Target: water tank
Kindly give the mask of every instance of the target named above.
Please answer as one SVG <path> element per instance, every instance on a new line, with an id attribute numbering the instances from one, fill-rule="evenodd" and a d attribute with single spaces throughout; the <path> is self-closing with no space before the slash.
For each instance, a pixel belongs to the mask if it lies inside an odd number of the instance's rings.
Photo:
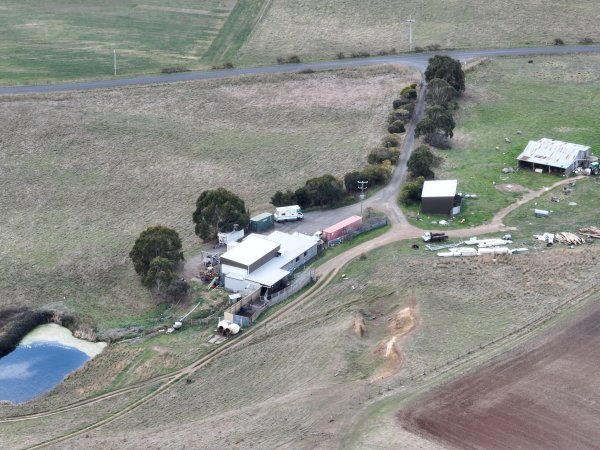
<path id="1" fill-rule="evenodd" d="M 238 324 L 232 323 L 231 325 L 230 323 L 228 330 L 229 330 L 229 334 L 233 335 L 237 334 L 240 330 L 240 326 Z"/>
<path id="2" fill-rule="evenodd" d="M 218 332 L 220 333 L 224 333 L 228 328 L 230 324 L 229 321 L 225 320 L 223 320 L 218 323 Z"/>

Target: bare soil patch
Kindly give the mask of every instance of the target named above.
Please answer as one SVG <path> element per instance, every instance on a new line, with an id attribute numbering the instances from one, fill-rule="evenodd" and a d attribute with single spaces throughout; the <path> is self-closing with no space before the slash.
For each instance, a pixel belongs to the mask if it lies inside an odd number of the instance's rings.
<path id="1" fill-rule="evenodd" d="M 531 192 L 531 190 L 521 185 L 514 183 L 516 184 L 510 184 L 504 183 L 506 184 L 498 184 L 496 185 L 496 189 L 501 192 Z"/>
<path id="2" fill-rule="evenodd" d="M 597 300 L 572 318 L 552 328 L 541 336 L 461 378 L 431 392 L 425 397 L 398 414 L 402 426 L 418 434 L 425 434 L 444 444 L 464 448 L 478 448 L 495 449 L 518 448 L 538 449 L 561 448 L 596 449 L 600 440 L 600 421 L 596 404 L 600 401 L 600 393 L 597 388 L 600 383 L 600 300 Z"/>

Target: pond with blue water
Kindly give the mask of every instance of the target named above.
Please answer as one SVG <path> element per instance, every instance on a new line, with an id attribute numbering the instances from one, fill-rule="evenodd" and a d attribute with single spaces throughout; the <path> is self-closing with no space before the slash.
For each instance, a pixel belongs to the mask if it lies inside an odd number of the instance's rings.
<path id="1" fill-rule="evenodd" d="M 0 399 L 14 403 L 22 403 L 37 397 L 49 391 L 60 382 L 70 373 L 101 352 L 106 345 L 105 343 L 94 343 L 74 338 L 69 330 L 53 323 L 38 327 L 26 336 L 14 351 L 0 359 Z"/>

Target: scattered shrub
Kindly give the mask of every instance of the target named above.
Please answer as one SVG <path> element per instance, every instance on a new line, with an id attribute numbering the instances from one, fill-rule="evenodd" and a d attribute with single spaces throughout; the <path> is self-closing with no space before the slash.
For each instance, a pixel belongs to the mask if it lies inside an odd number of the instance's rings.
<path id="1" fill-rule="evenodd" d="M 384 147 L 398 147 L 400 144 L 400 138 L 397 136 L 393 134 L 388 134 L 387 136 L 382 139 L 382 144 L 380 144 Z"/>
<path id="2" fill-rule="evenodd" d="M 587 45 L 592 44 L 594 43 L 593 39 L 589 37 L 584 37 L 579 40 L 579 44 L 583 45 Z"/>
<path id="3" fill-rule="evenodd" d="M 384 161 L 390 161 L 391 164 L 395 164 L 398 162 L 400 151 L 397 147 L 377 147 L 368 152 L 367 159 L 370 164 L 380 164 Z"/>
<path id="4" fill-rule="evenodd" d="M 411 103 L 411 100 L 407 98 L 403 97 L 396 99 L 393 102 L 393 109 L 397 109 L 402 107 L 407 104 Z"/>
<path id="5" fill-rule="evenodd" d="M 405 131 L 405 125 L 403 121 L 401 120 L 397 120 L 388 126 L 388 132 L 391 133 L 404 133 Z"/>
<path id="6" fill-rule="evenodd" d="M 182 66 L 172 66 L 170 67 L 164 67 L 160 69 L 162 73 L 167 74 L 171 73 L 186 72 L 190 71 L 190 69 L 186 67 Z"/>
<path id="7" fill-rule="evenodd" d="M 360 192 L 358 181 L 368 181 L 370 187 L 386 184 L 389 180 L 393 171 L 393 167 L 389 161 L 384 161 L 382 164 L 370 165 L 361 171 L 355 171 L 347 173 L 344 177 L 344 184 L 345 188 L 348 193 L 356 193 Z"/>
<path id="8" fill-rule="evenodd" d="M 335 205 L 342 201 L 345 198 L 346 194 L 342 181 L 329 174 L 327 174 L 320 177 L 313 178 L 308 180 L 304 188 L 305 189 L 309 205 L 306 206 L 330 206 Z M 296 193 L 296 197 L 298 197 L 297 192 Z"/>
<path id="9" fill-rule="evenodd" d="M 410 100 L 416 100 L 417 98 L 417 93 L 416 89 L 410 88 L 412 89 L 404 90 L 403 89 L 402 96 Z"/>
<path id="10" fill-rule="evenodd" d="M 423 186 L 425 180 L 424 177 L 419 177 L 415 180 L 404 184 L 399 194 L 398 199 L 403 205 L 408 205 L 419 202 L 421 199 L 422 190 Z"/>
<path id="11" fill-rule="evenodd" d="M 425 51 L 425 49 L 424 48 L 419 46 L 415 46 L 413 50 L 416 53 L 421 53 Z"/>
<path id="12" fill-rule="evenodd" d="M 358 52 L 354 52 L 350 55 L 354 58 L 357 58 L 362 57 L 362 58 L 366 57 L 370 57 L 372 55 L 368 52 L 364 51 L 360 51 Z"/>
<path id="13" fill-rule="evenodd" d="M 315 70 L 310 68 L 306 68 L 299 71 L 298 73 L 303 74 L 312 74 L 316 72 Z"/>
<path id="14" fill-rule="evenodd" d="M 411 115 L 411 113 L 406 109 L 397 109 L 389 113 L 388 118 L 388 124 L 390 125 L 395 122 L 397 121 L 401 121 L 405 123 L 410 119 Z M 409 107 L 409 104 L 403 106 L 408 107 Z"/>
<path id="15" fill-rule="evenodd" d="M 298 203 L 296 198 L 295 193 L 288 189 L 285 193 L 281 191 L 277 191 L 271 198 L 271 202 L 275 207 L 282 206 L 292 205 Z"/>
<path id="16" fill-rule="evenodd" d="M 336 54 L 337 59 L 345 59 L 346 57 L 344 53 L 343 52 L 339 52 L 338 54 L 337 52 L 337 56 Z"/>
<path id="17" fill-rule="evenodd" d="M 436 51 L 440 49 L 440 45 L 438 44 L 432 44 L 425 46 L 425 48 L 428 51 L 432 52 Z"/>
<path id="18" fill-rule="evenodd" d="M 388 182 L 391 177 L 393 170 L 392 164 L 390 160 L 385 160 L 380 164 L 375 164 L 367 166 L 362 172 L 363 178 L 369 181 L 369 186 L 384 185 Z M 397 154 L 399 155 L 399 150 L 397 150 Z M 397 163 L 397 156 L 396 161 Z"/>
<path id="19" fill-rule="evenodd" d="M 278 64 L 296 64 L 301 63 L 301 61 L 298 55 L 290 55 L 286 57 L 278 57 L 276 60 Z"/>
<path id="20" fill-rule="evenodd" d="M 553 45 L 557 46 L 561 46 L 565 45 L 564 41 L 560 38 L 555 38 L 553 42 Z"/>
<path id="21" fill-rule="evenodd" d="M 432 153 L 430 149 L 427 146 L 421 145 L 412 153 L 407 163 L 407 167 L 413 177 L 417 177 L 422 176 L 426 179 L 433 179 L 435 175 L 432 168 L 438 166 L 442 159 Z"/>

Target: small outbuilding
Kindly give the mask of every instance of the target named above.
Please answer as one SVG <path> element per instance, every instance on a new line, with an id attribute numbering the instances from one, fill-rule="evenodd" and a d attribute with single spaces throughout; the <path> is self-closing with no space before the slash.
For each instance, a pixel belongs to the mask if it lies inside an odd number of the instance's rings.
<path id="1" fill-rule="evenodd" d="M 550 173 L 556 173 L 568 175 L 574 171 L 579 167 L 585 166 L 591 155 L 589 146 L 564 142 L 546 138 L 543 138 L 538 141 L 529 141 L 526 147 L 523 151 L 517 158 L 519 166 Z"/>
<path id="2" fill-rule="evenodd" d="M 250 218 L 249 227 L 251 232 L 260 232 L 268 229 L 274 226 L 274 218 L 272 213 L 265 212 L 265 213 L 260 214 Z"/>
<path id="3" fill-rule="evenodd" d="M 354 215 L 323 230 L 323 239 L 326 241 L 330 241 L 336 239 L 340 237 L 358 230 L 362 225 L 362 219 L 360 216 Z"/>
<path id="4" fill-rule="evenodd" d="M 425 181 L 422 189 L 421 212 L 429 214 L 444 214 L 450 216 L 459 212 L 461 208 L 456 209 L 455 206 L 457 202 L 457 180 L 432 180 Z"/>

